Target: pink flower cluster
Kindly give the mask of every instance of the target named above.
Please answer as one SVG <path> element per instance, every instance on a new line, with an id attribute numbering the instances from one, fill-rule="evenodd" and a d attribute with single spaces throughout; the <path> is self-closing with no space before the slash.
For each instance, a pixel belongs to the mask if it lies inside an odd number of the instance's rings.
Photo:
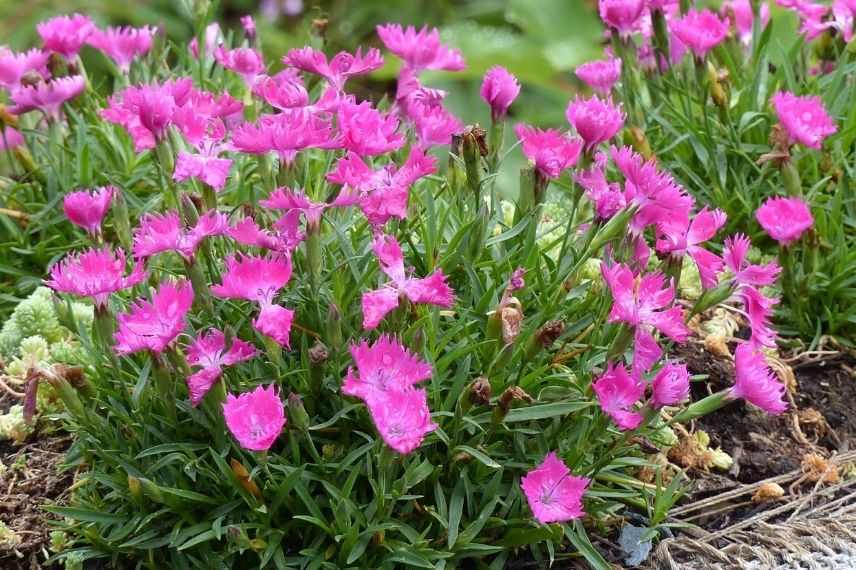
<path id="1" fill-rule="evenodd" d="M 349 368 L 342 386 L 343 394 L 361 399 L 367 406 L 375 426 L 386 444 L 400 454 L 409 454 L 421 445 L 426 435 L 439 427 L 432 421 L 427 402 L 427 392 L 415 385 L 430 378 L 432 371 L 431 367 L 420 360 L 394 339 L 383 335 L 371 346 L 365 341 L 350 348 L 356 367 L 356 374 L 353 368 Z"/>
<path id="2" fill-rule="evenodd" d="M 168 212 L 163 214 L 148 214 L 144 215 L 134 233 L 133 255 L 136 259 L 145 259 L 167 251 L 175 251 L 188 259 L 192 259 L 197 249 L 205 238 L 226 234 L 228 226 L 228 221 L 225 215 L 212 210 L 201 216 L 192 228 L 186 228 L 177 211 Z"/>
<path id="3" fill-rule="evenodd" d="M 423 70 L 461 71 L 466 67 L 460 51 L 448 47 L 441 43 L 438 30 L 425 27 L 419 30 L 411 26 L 404 28 L 396 23 L 377 26 L 377 34 L 386 47 L 404 63 L 399 75 L 396 98 L 399 111 L 412 125 L 420 143 L 424 146 L 449 144 L 452 136 L 460 133 L 464 125 L 441 105 L 446 93 L 440 90 L 424 87 L 418 77 Z M 508 86 L 509 78 L 503 77 L 500 89 L 498 78 L 489 80 L 488 91 L 507 93 L 502 95 L 502 104 L 506 103 L 513 88 Z M 493 95 L 495 102 L 500 101 Z"/>
<path id="4" fill-rule="evenodd" d="M 294 311 L 274 303 L 274 297 L 290 280 L 292 273 L 292 266 L 290 258 L 287 254 L 273 254 L 265 257 L 247 256 L 240 257 L 232 256 L 226 260 L 226 272 L 222 278 L 222 284 L 211 287 L 211 291 L 215 296 L 226 299 L 242 299 L 255 302 L 260 306 L 259 316 L 253 321 L 253 326 L 261 333 L 270 337 L 284 347 L 290 347 L 290 333 Z"/>
<path id="5" fill-rule="evenodd" d="M 399 306 L 400 300 L 403 297 L 416 304 L 429 304 L 446 308 L 451 307 L 454 301 L 453 292 L 446 282 L 446 276 L 439 269 L 427 278 L 413 278 L 406 275 L 402 251 L 398 242 L 393 236 L 378 233 L 373 240 L 373 250 L 378 259 L 382 271 L 392 280 L 378 289 L 362 294 L 363 327 L 368 330 L 376 328 L 387 314 Z"/>
<path id="6" fill-rule="evenodd" d="M 187 348 L 187 362 L 200 369 L 187 378 L 187 383 L 191 404 L 197 406 L 222 375 L 224 368 L 254 358 L 257 352 L 254 346 L 247 342 L 236 338 L 232 339 L 230 344 L 227 348 L 226 334 L 217 329 L 212 329 L 199 335 Z"/>
<path id="7" fill-rule="evenodd" d="M 833 0 L 831 6 L 810 0 L 776 0 L 777 4 L 794 12 L 800 20 L 801 24 L 800 31 L 809 42 L 829 31 L 841 34 L 845 42 L 849 43 L 854 38 L 854 18 L 856 18 L 856 5 L 850 0 Z"/>

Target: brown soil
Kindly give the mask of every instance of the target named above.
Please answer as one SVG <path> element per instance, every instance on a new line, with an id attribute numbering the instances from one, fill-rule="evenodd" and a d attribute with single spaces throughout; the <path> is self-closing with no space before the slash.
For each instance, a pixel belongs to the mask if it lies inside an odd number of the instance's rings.
<path id="1" fill-rule="evenodd" d="M 17 546 L 0 545 L 0 569 L 9 570 L 46 568 L 44 562 L 50 554 L 48 549 L 50 529 L 48 525 L 52 516 L 41 509 L 45 503 L 61 502 L 73 480 L 73 473 L 60 471 L 60 467 L 67 449 L 71 442 L 71 437 L 62 432 L 46 435 L 32 435 L 22 446 L 15 445 L 8 441 L 0 441 L 0 460 L 6 468 L 0 475 L 0 519 L 21 538 Z M 7 400 L 5 393 L 0 399 L 0 410 L 6 410 L 14 403 Z"/>
<path id="2" fill-rule="evenodd" d="M 804 457 L 815 453 L 826 458 L 852 450 L 851 442 L 856 442 L 856 414 L 852 414 L 852 404 L 856 399 L 856 358 L 840 353 L 813 360 L 801 358 L 789 363 L 795 375 L 797 387 L 791 408 L 780 416 L 771 416 L 741 401 L 735 401 L 719 411 L 699 419 L 690 427 L 707 432 L 713 447 L 720 447 L 735 460 L 729 472 L 708 472 L 694 469 L 689 472 L 691 481 L 690 490 L 680 504 L 685 505 L 734 489 L 737 484 L 748 484 L 799 470 Z M 745 497 L 719 504 L 708 513 L 696 512 L 691 522 L 709 531 L 722 530 L 810 491 L 814 484 L 805 482 L 793 489 L 788 488 L 782 501 L 757 504 L 746 501 Z M 733 384 L 733 365 L 729 360 L 712 355 L 699 345 L 689 344 L 679 349 L 679 354 L 685 361 L 692 374 L 708 374 L 708 380 L 694 384 L 692 398 L 696 400 Z M 825 500 L 834 500 L 839 495 L 831 495 Z"/>
<path id="3" fill-rule="evenodd" d="M 771 416 L 741 401 L 737 401 L 716 412 L 698 420 L 695 427 L 710 434 L 712 447 L 720 447 L 734 459 L 734 465 L 728 473 L 729 478 L 744 483 L 752 483 L 799 468 L 803 457 L 809 453 L 818 453 L 825 456 L 850 450 L 850 441 L 856 441 L 856 416 L 852 412 L 853 403 L 856 399 L 856 376 L 853 371 L 856 359 L 844 354 L 837 354 L 818 361 L 803 360 L 791 363 L 797 382 L 797 391 L 794 397 L 796 407 L 779 416 Z M 733 384 L 733 366 L 729 361 L 713 356 L 699 345 L 687 345 L 679 351 L 692 374 L 708 374 L 708 381 L 695 384 L 692 398 L 703 397 L 707 392 L 720 390 Z"/>

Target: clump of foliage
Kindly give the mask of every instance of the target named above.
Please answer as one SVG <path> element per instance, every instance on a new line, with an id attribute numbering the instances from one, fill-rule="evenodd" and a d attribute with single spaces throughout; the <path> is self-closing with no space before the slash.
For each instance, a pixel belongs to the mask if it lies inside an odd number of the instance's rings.
<path id="1" fill-rule="evenodd" d="M 243 32 L 226 34 L 200 10 L 191 45 L 174 46 L 152 28 L 99 29 L 84 15 L 57 17 L 39 25 L 42 49 L 8 56 L 22 71 L 5 85 L 12 104 L 5 128 L 23 173 L 11 190 L 33 196 L 62 192 L 62 213 L 84 244 L 50 265 L 45 283 L 65 300 L 86 298 L 94 313 L 90 328 L 74 326 L 88 367 L 40 366 L 32 382 L 48 383 L 65 405 L 67 428 L 77 435 L 68 463 L 85 468 L 69 506 L 51 509 L 65 516 L 66 558 L 182 567 L 456 567 L 478 558 L 499 569 L 522 549 L 544 564 L 561 556 L 583 556 L 594 568 L 608 566 L 586 536 L 632 508 L 647 521 L 647 539 L 656 539 L 678 494 L 679 476 L 667 486 L 642 483 L 639 472 L 663 469 L 649 457 L 654 443 L 672 444 L 668 424 L 712 413 L 739 397 L 772 414 L 786 410 L 785 389 L 765 362 L 776 344 L 773 316 L 778 275 L 782 272 L 786 301 L 807 282 L 792 254 L 818 229 L 800 191 L 793 155 L 812 152 L 839 128 L 820 101 L 783 93 L 773 100 L 781 123 L 774 148 L 755 142 L 768 172 L 784 176 L 791 198 L 765 202 L 756 218 L 782 249 L 781 263 L 752 251 L 747 220 L 680 183 L 697 186 L 687 149 L 702 149 L 682 129 L 702 116 L 709 131 L 712 111 L 726 129 L 738 129 L 722 78 L 708 73 L 724 52 L 737 67 L 742 26 L 707 11 L 639 1 L 601 0 L 601 15 L 613 34 L 613 53 L 577 72 L 599 95 L 575 97 L 565 109 L 569 127 L 542 129 L 521 123 L 512 126 L 520 145 L 504 146 L 513 136 L 508 113 L 522 89 L 516 78 L 498 65 L 485 74 L 480 94 L 491 112 L 490 126 L 466 125 L 444 105 L 445 92 L 423 84 L 425 71 L 455 73 L 467 65 L 458 49 L 442 43 L 436 30 L 383 25 L 376 30 L 387 51 L 401 62 L 395 97 L 374 103 L 349 92 L 350 79 L 380 69 L 388 56 L 376 48 L 330 54 L 309 46 L 284 53 L 281 71 L 264 60 L 253 18 L 242 19 Z M 715 307 L 742 315 L 748 334 L 734 346 L 735 384 L 690 403 L 690 376 L 674 349 L 693 335 L 688 320 Z M 87 41 L 111 59 L 116 81 L 106 101 L 91 87 L 77 53 Z M 498 195 L 495 181 L 508 156 L 519 151 L 527 158 L 513 202 Z M 756 10 L 749 61 L 766 45 Z M 757 111 L 746 120 L 756 139 L 768 115 Z M 658 129 L 679 129 L 669 149 Z M 771 89 L 750 98 L 764 107 Z M 717 239 L 730 220 L 737 233 Z M 685 114 L 660 122 L 666 109 Z"/>

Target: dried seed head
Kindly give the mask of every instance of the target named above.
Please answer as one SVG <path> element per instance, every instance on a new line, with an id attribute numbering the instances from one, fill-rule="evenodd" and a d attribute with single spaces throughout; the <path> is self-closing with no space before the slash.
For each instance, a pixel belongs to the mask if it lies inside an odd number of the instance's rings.
<path id="1" fill-rule="evenodd" d="M 536 333 L 537 340 L 542 347 L 549 348 L 561 335 L 564 331 L 565 327 L 564 321 L 560 320 L 551 320 L 541 327 Z"/>
<path id="2" fill-rule="evenodd" d="M 329 352 L 325 344 L 318 339 L 313 346 L 309 349 L 308 353 L 310 361 L 313 366 L 318 366 L 325 363 L 329 356 Z"/>
<path id="3" fill-rule="evenodd" d="M 804 456 L 801 463 L 801 467 L 807 481 L 815 483 L 817 482 L 836 483 L 840 480 L 838 466 L 828 460 L 819 454 L 811 453 Z"/>
<path id="4" fill-rule="evenodd" d="M 488 406 L 490 404 L 490 400 L 492 393 L 490 382 L 486 377 L 483 376 L 476 378 L 470 386 L 469 395 L 470 402 L 474 405 Z"/>
<path id="5" fill-rule="evenodd" d="M 504 416 L 510 409 L 515 401 L 522 401 L 530 404 L 534 402 L 534 399 L 526 392 L 521 387 L 513 386 L 506 389 L 501 395 L 498 402 L 498 405 Z"/>
<path id="6" fill-rule="evenodd" d="M 505 345 L 510 345 L 516 340 L 520 333 L 524 316 L 521 303 L 516 297 L 510 297 L 500 308 L 498 312 L 500 317 L 502 338 Z"/>

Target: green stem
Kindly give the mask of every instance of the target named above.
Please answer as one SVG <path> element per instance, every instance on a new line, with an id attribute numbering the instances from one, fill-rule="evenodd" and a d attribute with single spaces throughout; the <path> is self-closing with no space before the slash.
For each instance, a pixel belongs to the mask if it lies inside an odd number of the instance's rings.
<path id="1" fill-rule="evenodd" d="M 167 417 L 174 426 L 177 424 L 177 418 L 175 400 L 175 392 L 173 380 L 169 367 L 162 355 L 152 354 L 153 361 L 154 359 L 152 370 L 158 395 L 160 399 Z"/>

